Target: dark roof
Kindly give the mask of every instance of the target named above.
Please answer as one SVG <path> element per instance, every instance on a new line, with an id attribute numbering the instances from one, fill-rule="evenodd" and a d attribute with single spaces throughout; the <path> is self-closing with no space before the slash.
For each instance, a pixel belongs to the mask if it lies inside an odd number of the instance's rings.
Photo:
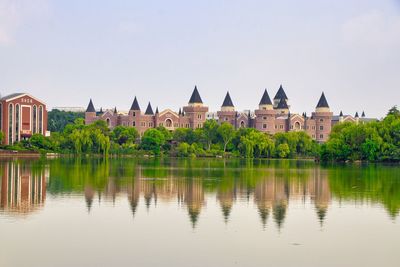
<path id="1" fill-rule="evenodd" d="M 159 112 L 159 110 L 157 106 L 156 108 L 156 112 L 154 113 L 158 114 Z"/>
<path id="2" fill-rule="evenodd" d="M 189 101 L 189 104 L 198 103 L 203 103 L 197 88 L 197 87 L 196 85 Z"/>
<path id="3" fill-rule="evenodd" d="M 223 102 L 222 107 L 234 107 L 234 105 L 231 99 L 229 92 L 228 91 Z"/>
<path id="4" fill-rule="evenodd" d="M 8 95 L 1 98 L 1 100 L 6 100 L 16 97 L 21 96 L 27 94 L 25 93 L 14 93 L 9 95 Z"/>
<path id="5" fill-rule="evenodd" d="M 286 100 L 287 99 L 281 98 L 280 101 L 277 106 L 277 109 L 288 109 L 288 106 Z"/>
<path id="6" fill-rule="evenodd" d="M 288 100 L 288 97 L 287 97 L 285 92 L 281 84 L 274 98 L 275 99 L 283 99 L 281 98 Z"/>
<path id="7" fill-rule="evenodd" d="M 363 110 L 361 117 L 364 118 L 365 116 L 365 112 Z"/>
<path id="8" fill-rule="evenodd" d="M 145 112 L 145 115 L 154 115 L 153 109 L 152 108 L 150 102 L 149 103 Z"/>
<path id="9" fill-rule="evenodd" d="M 357 111 L 355 114 L 355 118 L 358 118 L 359 116 Z"/>
<path id="10" fill-rule="evenodd" d="M 272 105 L 272 103 L 268 93 L 266 89 L 265 90 L 261 99 L 259 105 Z"/>
<path id="11" fill-rule="evenodd" d="M 134 100 L 131 106 L 130 110 L 140 110 L 140 109 L 136 96 L 135 96 Z"/>
<path id="12" fill-rule="evenodd" d="M 117 110 L 115 106 L 114 111 L 114 113 L 117 113 Z"/>
<path id="13" fill-rule="evenodd" d="M 96 111 L 93 104 L 92 99 L 90 99 L 90 101 L 86 110 L 86 112 L 96 112 Z"/>
<path id="14" fill-rule="evenodd" d="M 177 114 L 181 115 L 182 113 L 181 108 L 179 108 L 179 113 Z"/>
<path id="15" fill-rule="evenodd" d="M 342 117 L 343 117 L 343 114 L 341 110 L 339 116 Z"/>
<path id="16" fill-rule="evenodd" d="M 316 107 L 319 108 L 329 108 L 329 107 L 328 103 L 324 94 L 324 92 L 323 92 Z"/>

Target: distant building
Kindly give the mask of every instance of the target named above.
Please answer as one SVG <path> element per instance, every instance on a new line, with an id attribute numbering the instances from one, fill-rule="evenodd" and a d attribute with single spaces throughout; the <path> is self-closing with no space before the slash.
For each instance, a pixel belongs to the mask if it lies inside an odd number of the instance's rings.
<path id="1" fill-rule="evenodd" d="M 266 89 L 264 91 L 257 109 L 253 112 L 246 110 L 242 112 L 236 111 L 231 97 L 228 91 L 226 95 L 220 110 L 216 112 L 208 112 L 208 107 L 204 106 L 196 86 L 193 92 L 188 104 L 177 113 L 169 109 L 159 112 L 157 107 L 155 114 L 150 103 L 149 103 L 144 114 L 141 111 L 137 99 L 135 98 L 128 113 L 118 113 L 117 109 L 104 111 L 101 109 L 97 112 L 91 99 L 85 113 L 85 120 L 87 124 L 100 119 L 106 121 L 110 128 L 120 125 L 131 126 L 136 127 L 141 134 L 149 128 L 163 126 L 169 130 L 173 130 L 177 128 L 191 128 L 193 129 L 202 127 L 205 121 L 211 119 L 217 120 L 220 123 L 230 123 L 235 129 L 242 128 L 254 128 L 262 132 L 270 134 L 293 131 L 305 131 L 310 137 L 318 142 L 323 142 L 327 141 L 333 125 L 340 122 L 351 121 L 357 123 L 367 122 L 376 119 L 366 118 L 364 111 L 359 119 L 358 113 L 354 116 L 340 114 L 335 116 L 331 111 L 324 93 L 322 93 L 314 111 L 309 117 L 306 113 L 299 114 L 290 112 L 289 100 L 281 84 L 272 102 Z"/>
<path id="2" fill-rule="evenodd" d="M 1 130 L 4 135 L 3 144 L 7 145 L 31 137 L 32 134 L 39 133 L 43 135 L 47 135 L 47 113 L 46 104 L 42 101 L 25 93 L 16 93 L 4 97 L 0 99 L 0 122 Z"/>
<path id="3" fill-rule="evenodd" d="M 83 113 L 85 112 L 85 108 L 83 107 L 53 107 L 52 110 L 57 110 L 61 111 L 70 112 Z"/>
<path id="4" fill-rule="evenodd" d="M 187 106 L 185 106 L 177 112 L 167 109 L 160 112 L 157 107 L 154 113 L 150 101 L 144 113 L 142 112 L 136 97 L 135 98 L 128 113 L 119 113 L 115 107 L 114 110 L 101 110 L 97 112 L 91 99 L 85 113 L 85 121 L 87 125 L 97 120 L 102 120 L 106 121 L 108 126 L 112 128 L 119 125 L 136 127 L 139 133 L 143 134 L 147 129 L 162 126 L 169 130 L 173 130 L 177 128 L 201 128 L 206 120 L 206 114 L 208 111 L 208 107 L 203 105 L 203 103 L 197 88 L 195 87 L 191 97 Z"/>

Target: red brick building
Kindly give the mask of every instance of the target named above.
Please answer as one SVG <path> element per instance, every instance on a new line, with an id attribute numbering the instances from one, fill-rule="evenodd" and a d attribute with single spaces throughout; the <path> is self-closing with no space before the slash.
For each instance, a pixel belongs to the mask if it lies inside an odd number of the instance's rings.
<path id="1" fill-rule="evenodd" d="M 11 144 L 30 137 L 32 134 L 39 133 L 45 135 L 47 131 L 47 113 L 46 104 L 42 101 L 25 93 L 16 93 L 4 97 L 0 99 L 0 127 L 4 135 L 3 144 Z"/>
<path id="2" fill-rule="evenodd" d="M 178 113 L 168 109 L 159 112 L 157 107 L 155 113 L 149 101 L 148 105 L 144 113 L 142 112 L 136 96 L 127 115 L 116 110 L 118 109 L 104 111 L 101 109 L 97 113 L 92 101 L 91 99 L 85 113 L 85 123 L 89 124 L 97 120 L 102 120 L 106 121 L 108 126 L 112 128 L 119 125 L 136 127 L 140 134 L 143 134 L 147 129 L 162 126 L 169 130 L 173 130 L 177 128 L 201 128 L 206 120 L 206 114 L 208 111 L 208 107 L 203 105 L 203 103 L 197 88 L 195 87 L 191 97 L 187 106 L 184 106 Z"/>
<path id="3" fill-rule="evenodd" d="M 272 102 L 266 89 L 259 103 L 258 109 L 253 112 L 249 111 L 241 112 L 236 111 L 229 92 L 226 95 L 222 105 L 220 111 L 213 113 L 208 113 L 208 107 L 204 106 L 196 86 L 193 92 L 188 104 L 177 113 L 169 109 L 159 112 L 157 108 L 154 114 L 151 104 L 149 103 L 144 113 L 142 113 L 137 100 L 136 96 L 128 114 L 118 113 L 116 109 L 96 112 L 91 99 L 85 114 L 85 120 L 87 124 L 100 119 L 106 121 L 110 128 L 120 125 L 136 127 L 141 134 L 149 128 L 163 126 L 169 130 L 173 130 L 177 128 L 191 128 L 193 129 L 202 127 L 206 119 L 215 119 L 220 123 L 226 122 L 232 124 L 235 129 L 242 128 L 255 128 L 263 132 L 270 134 L 293 131 L 305 131 L 310 137 L 318 142 L 324 142 L 328 139 L 332 126 L 337 123 L 349 121 L 360 123 L 366 122 L 374 119 L 365 118 L 364 111 L 359 119 L 358 113 L 354 116 L 340 114 L 335 117 L 331 111 L 324 93 L 323 92 L 315 108 L 310 117 L 305 113 L 301 114 L 291 113 L 287 96 L 281 84 Z"/>

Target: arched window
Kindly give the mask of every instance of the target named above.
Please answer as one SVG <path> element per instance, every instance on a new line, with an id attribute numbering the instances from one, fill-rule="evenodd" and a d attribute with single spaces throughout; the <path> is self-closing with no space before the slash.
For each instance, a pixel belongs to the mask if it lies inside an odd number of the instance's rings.
<path id="1" fill-rule="evenodd" d="M 11 144 L 13 143 L 13 104 L 10 103 L 9 105 L 9 109 L 8 130 L 8 143 Z"/>
<path id="2" fill-rule="evenodd" d="M 16 104 L 15 109 L 15 139 L 14 139 L 17 143 L 19 140 L 19 136 L 20 126 L 19 128 L 20 122 L 20 108 L 19 104 Z"/>
<path id="3" fill-rule="evenodd" d="M 244 121 L 241 121 L 240 126 L 242 129 L 243 127 L 244 129 L 245 125 Z"/>
<path id="4" fill-rule="evenodd" d="M 39 117 L 38 115 L 39 123 L 38 127 L 39 129 L 39 133 L 43 134 L 43 106 L 39 106 Z"/>
<path id="5" fill-rule="evenodd" d="M 32 123 L 32 132 L 34 135 L 37 131 L 37 109 L 36 105 L 33 106 Z"/>
<path id="6" fill-rule="evenodd" d="M 108 127 L 110 127 L 110 119 L 108 118 L 107 117 L 106 122 Z"/>
<path id="7" fill-rule="evenodd" d="M 301 126 L 299 122 L 295 122 L 295 128 L 296 130 L 300 130 L 301 128 Z"/>
<path id="8" fill-rule="evenodd" d="M 172 127 L 172 123 L 171 119 L 168 119 L 165 121 L 166 127 Z"/>

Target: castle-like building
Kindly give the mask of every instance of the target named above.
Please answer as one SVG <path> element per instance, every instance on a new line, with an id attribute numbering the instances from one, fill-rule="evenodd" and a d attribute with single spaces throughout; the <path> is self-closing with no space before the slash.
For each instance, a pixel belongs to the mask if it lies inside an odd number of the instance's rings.
<path id="1" fill-rule="evenodd" d="M 169 130 L 173 131 L 177 128 L 189 128 L 194 129 L 203 127 L 204 122 L 208 119 L 215 119 L 220 123 L 227 122 L 234 126 L 235 129 L 242 128 L 254 128 L 262 132 L 273 134 L 282 132 L 297 131 L 305 131 L 310 137 L 318 142 L 325 142 L 328 138 L 334 124 L 346 121 L 357 122 L 371 120 L 365 118 L 364 111 L 360 119 L 357 112 L 355 117 L 341 113 L 335 117 L 331 111 L 324 93 L 323 92 L 317 104 L 314 112 L 309 116 L 305 113 L 301 114 L 291 113 L 287 96 L 281 84 L 272 102 L 266 89 L 260 100 L 258 108 L 253 112 L 249 111 L 241 112 L 236 111 L 229 92 L 226 95 L 220 110 L 215 113 L 208 112 L 208 107 L 204 105 L 197 88 L 195 87 L 188 104 L 177 112 L 167 109 L 160 112 L 157 107 L 154 113 L 150 103 L 148 103 L 146 110 L 142 113 L 136 96 L 128 113 L 117 112 L 117 109 L 103 111 L 102 108 L 97 112 L 91 99 L 85 113 L 85 123 L 89 124 L 97 120 L 104 120 L 110 128 L 120 125 L 136 127 L 140 134 L 143 134 L 147 129 L 162 126 Z"/>

